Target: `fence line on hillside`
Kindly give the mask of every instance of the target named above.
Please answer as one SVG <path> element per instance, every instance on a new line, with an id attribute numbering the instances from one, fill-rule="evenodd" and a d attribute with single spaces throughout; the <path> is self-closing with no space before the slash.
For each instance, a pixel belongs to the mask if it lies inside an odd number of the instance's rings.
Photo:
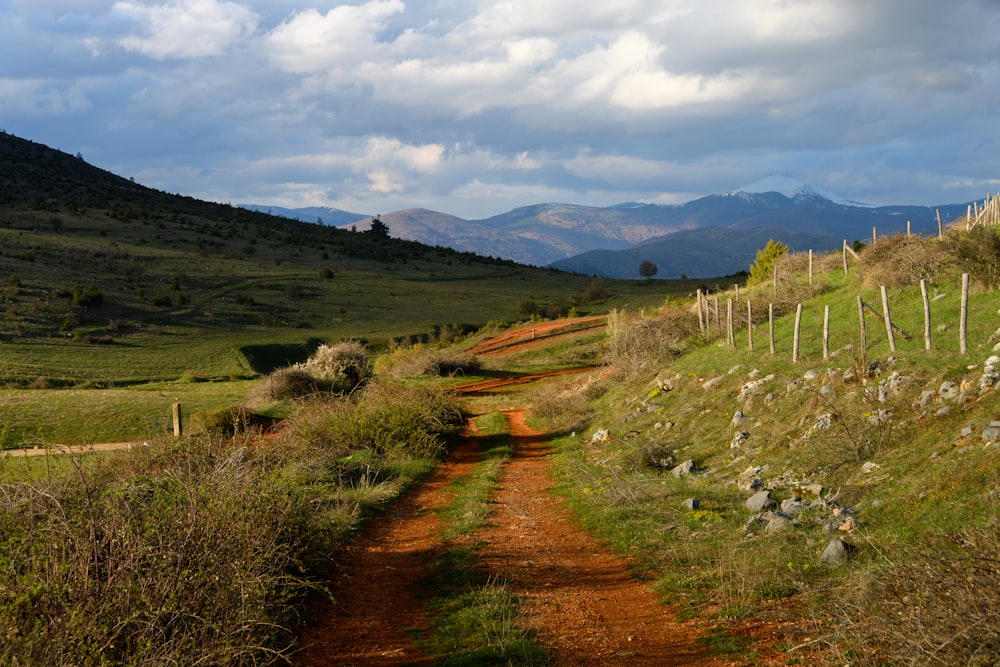
<path id="1" fill-rule="evenodd" d="M 991 226 L 1000 224 L 1000 195 L 995 195 L 989 193 L 980 208 L 978 202 L 974 202 L 968 206 L 966 217 L 966 229 L 976 226 Z"/>
<path id="2" fill-rule="evenodd" d="M 861 295 L 857 295 L 857 308 L 859 319 L 859 336 L 861 353 L 866 359 L 869 336 L 866 326 L 866 317 L 871 317 L 883 325 L 887 344 L 891 353 L 897 353 L 896 335 L 906 342 L 914 340 L 914 336 L 893 323 L 889 292 L 885 286 L 880 286 L 881 310 L 867 303 Z M 753 321 L 753 307 L 751 299 L 746 300 L 746 314 L 739 312 L 740 306 L 731 298 L 727 298 L 726 306 L 725 344 L 732 348 L 737 348 L 736 321 L 740 323 L 739 329 L 747 329 L 747 350 L 754 352 L 754 330 L 768 337 L 770 355 L 775 356 L 777 346 L 774 333 L 775 303 L 768 303 L 768 324 L 766 332 Z M 964 272 L 961 279 L 961 287 L 958 330 L 959 353 L 964 356 L 968 351 L 968 320 L 969 274 Z M 926 280 L 920 280 L 920 286 L 924 324 L 923 328 L 924 350 L 933 350 L 931 307 Z M 720 317 L 717 297 L 713 306 L 699 290 L 699 315 L 699 321 L 703 323 L 702 333 L 709 337 L 712 333 L 710 323 L 713 313 L 717 321 Z M 795 321 L 793 325 L 791 359 L 797 363 L 802 357 L 802 318 L 804 310 L 803 303 L 798 303 L 795 308 Z M 833 356 L 830 351 L 830 305 L 825 305 L 823 309 L 822 332 L 822 358 L 826 362 Z M 721 339 L 724 332 L 718 331 L 717 336 Z"/>

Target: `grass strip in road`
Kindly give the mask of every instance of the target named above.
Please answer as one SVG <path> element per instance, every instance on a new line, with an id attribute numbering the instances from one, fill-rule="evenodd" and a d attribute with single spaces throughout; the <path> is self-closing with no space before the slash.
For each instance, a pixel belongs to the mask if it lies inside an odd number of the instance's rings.
<path id="1" fill-rule="evenodd" d="M 443 551 L 430 566 L 429 588 L 438 592 L 431 604 L 434 615 L 431 634 L 421 641 L 428 653 L 439 656 L 440 664 L 452 667 L 479 665 L 549 665 L 553 660 L 518 621 L 520 601 L 503 583 L 484 575 L 477 567 L 477 544 L 458 544 L 459 538 L 468 537 L 488 522 L 491 498 L 502 476 L 504 467 L 513 452 L 505 417 L 499 413 L 492 413 L 477 420 L 482 458 L 471 475 L 455 482 L 456 497 L 441 513 L 445 543 Z"/>

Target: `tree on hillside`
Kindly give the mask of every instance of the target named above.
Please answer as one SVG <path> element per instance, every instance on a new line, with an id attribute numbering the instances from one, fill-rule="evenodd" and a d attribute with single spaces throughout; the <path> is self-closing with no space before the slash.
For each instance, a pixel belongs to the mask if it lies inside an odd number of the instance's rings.
<path id="1" fill-rule="evenodd" d="M 658 272 L 658 266 L 650 260 L 643 260 L 640 265 L 638 271 L 640 275 L 650 281 Z"/>
<path id="2" fill-rule="evenodd" d="M 765 247 L 757 252 L 755 259 L 750 268 L 750 273 L 746 284 L 749 286 L 766 282 L 772 278 L 774 267 L 779 259 L 787 255 L 789 250 L 788 246 L 781 242 L 770 239 Z"/>
<path id="3" fill-rule="evenodd" d="M 389 238 L 389 229 L 387 225 L 381 221 L 380 216 L 378 215 L 371 220 L 369 231 L 368 229 L 366 233 L 378 238 Z"/>

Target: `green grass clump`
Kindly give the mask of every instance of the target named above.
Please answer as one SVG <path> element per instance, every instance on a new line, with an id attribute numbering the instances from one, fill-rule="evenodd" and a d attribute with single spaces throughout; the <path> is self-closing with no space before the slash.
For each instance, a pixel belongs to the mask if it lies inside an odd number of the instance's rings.
<path id="1" fill-rule="evenodd" d="M 449 441 L 460 433 L 465 424 L 466 416 L 456 399 L 429 388 L 383 383 L 372 383 L 356 396 L 323 398 L 306 402 L 288 421 L 282 433 L 284 440 L 325 451 L 335 456 L 345 456 L 356 450 L 369 450 L 388 456 L 440 457 L 445 451 Z"/>

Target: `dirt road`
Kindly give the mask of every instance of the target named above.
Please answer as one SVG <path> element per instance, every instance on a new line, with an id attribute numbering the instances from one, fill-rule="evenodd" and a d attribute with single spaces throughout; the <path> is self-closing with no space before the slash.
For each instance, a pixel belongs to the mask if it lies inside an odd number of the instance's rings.
<path id="1" fill-rule="evenodd" d="M 656 595 L 630 575 L 628 562 L 612 555 L 572 522 L 560 499 L 548 493 L 553 484 L 548 437 L 531 430 L 524 422 L 523 410 L 507 412 L 515 450 L 494 498 L 490 526 L 465 539 L 478 546 L 479 566 L 491 580 L 501 581 L 524 601 L 525 622 L 559 665 L 663 665 L 720 665 L 696 642 L 697 628 L 676 620 L 674 612 L 659 604 Z M 425 565 L 442 546 L 439 522 L 432 511 L 450 501 L 449 482 L 472 471 L 478 447 L 471 436 L 456 451 L 452 461 L 440 467 L 433 477 L 402 501 L 391 514 L 372 523 L 368 532 L 342 555 L 343 566 L 331 583 L 335 605 L 326 609 L 300 638 L 305 648 L 294 663 L 300 667 L 327 665 L 381 665 L 430 664 L 433 660 L 420 653 L 403 630 L 428 627 L 422 602 L 430 594 L 418 584 L 426 575 Z"/>

